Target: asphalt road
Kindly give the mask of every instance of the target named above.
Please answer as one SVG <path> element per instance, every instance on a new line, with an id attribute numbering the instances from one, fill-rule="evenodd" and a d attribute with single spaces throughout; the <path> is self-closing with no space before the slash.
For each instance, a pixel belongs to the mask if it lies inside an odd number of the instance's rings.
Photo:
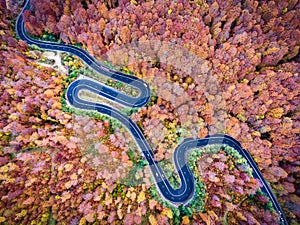
<path id="1" fill-rule="evenodd" d="M 208 136 L 202 139 L 195 139 L 189 138 L 184 140 L 180 145 L 176 147 L 173 158 L 176 169 L 179 175 L 181 184 L 178 189 L 174 189 L 171 185 L 164 172 L 160 166 L 154 158 L 154 153 L 137 125 L 129 118 L 117 110 L 107 105 L 84 100 L 80 98 L 79 93 L 82 90 L 88 90 L 106 98 L 128 107 L 142 107 L 147 103 L 151 95 L 149 87 L 145 82 L 135 77 L 124 74 L 106 67 L 98 62 L 85 51 L 79 48 L 69 45 L 36 40 L 28 36 L 25 30 L 22 14 L 25 8 L 29 9 L 29 2 L 28 0 L 18 17 L 16 23 L 16 31 L 19 38 L 25 41 L 29 44 L 34 44 L 42 49 L 49 50 L 56 50 L 71 53 L 80 57 L 83 61 L 97 72 L 118 81 L 128 84 L 139 91 L 139 96 L 135 97 L 129 96 L 96 81 L 82 76 L 70 84 L 67 90 L 66 95 L 68 103 L 74 107 L 86 110 L 94 110 L 107 115 L 121 122 L 130 132 L 143 155 L 149 164 L 153 178 L 160 193 L 163 199 L 168 201 L 175 206 L 182 204 L 184 205 L 188 204 L 195 194 L 195 179 L 192 172 L 187 164 L 187 155 L 191 150 L 213 144 L 225 144 L 237 150 L 247 161 L 250 166 L 253 170 L 253 176 L 261 182 L 263 186 L 261 189 L 270 199 L 275 209 L 280 216 L 282 224 L 288 224 L 280 206 L 272 192 L 270 187 L 262 175 L 259 169 L 249 153 L 243 149 L 238 141 L 227 135 L 220 134 Z"/>

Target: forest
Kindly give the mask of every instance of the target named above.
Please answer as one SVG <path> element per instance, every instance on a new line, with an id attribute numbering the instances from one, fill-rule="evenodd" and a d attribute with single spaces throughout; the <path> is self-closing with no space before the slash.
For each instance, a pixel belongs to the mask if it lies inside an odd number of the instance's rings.
<path id="1" fill-rule="evenodd" d="M 178 175 L 174 171 L 172 158 L 175 147 L 185 138 L 192 137 L 202 138 L 221 131 L 237 139 L 245 150 L 249 151 L 272 188 L 290 224 L 295 225 L 300 222 L 300 139 L 299 82 L 300 60 L 299 56 L 300 36 L 300 3 L 296 0 L 190 0 L 118 0 L 31 0 L 32 9 L 24 11 L 25 28 L 33 38 L 74 45 L 86 50 L 99 61 L 110 67 L 143 79 L 150 85 L 153 96 L 147 105 L 138 109 L 119 109 L 139 126 L 155 153 L 155 158 L 161 165 L 174 186 L 179 186 Z M 15 21 L 22 7 L 22 1 L 0 0 L 0 168 L 0 224 L 175 224 L 279 224 L 278 217 L 269 200 L 260 190 L 261 184 L 251 176 L 251 171 L 243 158 L 233 149 L 227 146 L 210 146 L 193 151 L 188 157 L 189 165 L 197 179 L 195 200 L 186 206 L 175 207 L 161 199 L 153 183 L 150 171 L 128 131 L 117 121 L 93 111 L 85 111 L 73 108 L 66 103 L 65 94 L 67 86 L 81 74 L 99 79 L 106 84 L 127 93 L 136 94 L 134 90 L 110 79 L 98 78 L 78 57 L 62 52 L 53 53 L 62 61 L 59 67 L 44 57 L 44 51 L 19 39 L 15 32 Z M 81 93 L 86 98 L 95 98 L 87 93 Z"/>

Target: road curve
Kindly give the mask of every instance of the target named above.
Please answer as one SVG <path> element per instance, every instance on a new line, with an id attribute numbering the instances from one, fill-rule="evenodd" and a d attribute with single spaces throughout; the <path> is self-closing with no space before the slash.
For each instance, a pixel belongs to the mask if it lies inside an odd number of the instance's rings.
<path id="1" fill-rule="evenodd" d="M 253 170 L 253 176 L 260 181 L 263 186 L 261 189 L 270 199 L 274 208 L 279 214 L 282 224 L 288 224 L 280 206 L 272 192 L 270 187 L 262 175 L 259 169 L 249 153 L 243 149 L 238 141 L 227 135 L 220 134 L 208 136 L 202 139 L 195 139 L 189 138 L 184 140 L 180 145 L 176 147 L 174 154 L 174 164 L 180 178 L 181 184 L 178 189 L 174 189 L 169 182 L 163 170 L 154 158 L 154 153 L 137 125 L 129 118 L 110 106 L 98 103 L 87 101 L 80 98 L 79 94 L 81 90 L 88 90 L 123 105 L 130 107 L 140 107 L 146 104 L 150 97 L 150 90 L 148 85 L 143 81 L 137 78 L 110 69 L 99 63 L 85 51 L 79 48 L 69 45 L 36 40 L 29 37 L 25 30 L 22 14 L 25 9 L 29 7 L 29 0 L 27 0 L 24 7 L 18 17 L 16 23 L 16 32 L 20 39 L 25 41 L 29 44 L 34 44 L 43 49 L 63 51 L 71 53 L 80 57 L 83 61 L 97 72 L 111 78 L 127 84 L 137 89 L 140 93 L 138 97 L 133 97 L 119 92 L 94 80 L 81 77 L 70 84 L 67 89 L 66 96 L 68 103 L 74 107 L 86 110 L 95 110 L 118 120 L 129 130 L 144 157 L 148 162 L 154 179 L 158 189 L 162 197 L 173 205 L 186 204 L 194 197 L 195 191 L 195 179 L 187 163 L 187 155 L 190 150 L 203 147 L 212 144 L 225 144 L 235 149 L 242 155 Z"/>
<path id="2" fill-rule="evenodd" d="M 96 71 L 103 75 L 111 78 L 118 81 L 125 83 L 139 91 L 139 96 L 135 97 L 128 96 L 123 94 L 122 96 L 128 98 L 129 100 L 126 106 L 131 107 L 136 107 L 144 105 L 147 103 L 150 97 L 150 89 L 147 83 L 140 79 L 117 71 L 112 70 L 109 68 L 101 64 L 85 51 L 77 47 L 70 45 L 66 45 L 54 42 L 40 41 L 32 38 L 26 33 L 24 21 L 22 15 L 25 9 L 29 9 L 30 2 L 31 1 L 27 0 L 22 10 L 18 16 L 16 23 L 16 32 L 19 38 L 25 41 L 29 44 L 33 44 L 41 48 L 41 49 L 68 52 L 77 56 L 83 60 L 86 64 Z M 105 90 L 111 93 L 116 92 L 115 90 L 106 86 Z"/>

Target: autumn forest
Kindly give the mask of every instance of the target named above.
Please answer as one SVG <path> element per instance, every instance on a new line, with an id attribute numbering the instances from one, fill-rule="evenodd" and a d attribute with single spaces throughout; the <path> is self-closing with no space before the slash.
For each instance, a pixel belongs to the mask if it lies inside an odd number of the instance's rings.
<path id="1" fill-rule="evenodd" d="M 85 50 L 106 66 L 141 79 L 148 83 L 152 94 L 149 102 L 141 108 L 127 108 L 88 91 L 79 93 L 84 99 L 105 103 L 117 109 L 137 124 L 154 152 L 155 158 L 162 167 L 172 186 L 180 187 L 180 179 L 174 168 L 173 157 L 174 149 L 187 137 L 201 138 L 219 132 L 234 136 L 251 155 L 271 187 L 290 225 L 300 224 L 300 139 L 299 82 L 300 60 L 299 56 L 300 36 L 300 3 L 296 0 L 192 0 L 65 0 L 30 0 L 31 8 L 24 11 L 23 16 L 26 30 L 31 37 L 39 40 L 69 44 Z M 196 182 L 194 199 L 187 205 L 174 206 L 162 198 L 154 183 L 148 163 L 142 156 L 130 132 L 116 120 L 95 111 L 80 110 L 69 105 L 65 96 L 68 85 L 81 75 L 95 79 L 126 94 L 137 96 L 137 91 L 130 86 L 96 73 L 78 57 L 68 53 L 57 51 L 46 51 L 19 39 L 15 32 L 15 23 L 24 1 L 0 0 L 0 220 L 0 224 L 82 224 L 147 224 L 156 225 L 171 224 L 238 225 L 281 224 L 269 198 L 261 190 L 262 184 L 252 176 L 252 170 L 241 155 L 234 149 L 225 145 L 212 145 L 192 151 L 187 157 L 188 165 L 195 177 Z"/>

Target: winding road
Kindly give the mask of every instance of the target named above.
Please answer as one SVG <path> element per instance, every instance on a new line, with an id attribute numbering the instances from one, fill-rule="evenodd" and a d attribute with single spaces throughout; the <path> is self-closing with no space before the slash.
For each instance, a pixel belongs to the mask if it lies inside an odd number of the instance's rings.
<path id="1" fill-rule="evenodd" d="M 76 108 L 87 110 L 95 110 L 100 113 L 105 114 L 121 122 L 129 131 L 133 137 L 141 152 L 149 164 L 150 168 L 158 190 L 163 198 L 176 206 L 181 204 L 186 205 L 192 200 L 195 194 L 195 179 L 187 163 L 187 158 L 188 152 L 196 148 L 200 148 L 212 144 L 225 144 L 237 150 L 247 161 L 250 166 L 253 170 L 253 176 L 261 182 L 262 186 L 261 190 L 269 197 L 275 209 L 279 214 L 282 224 L 288 224 L 280 206 L 272 192 L 270 187 L 262 175 L 258 167 L 248 152 L 241 147 L 240 143 L 233 138 L 227 135 L 220 134 L 208 136 L 202 139 L 195 139 L 189 138 L 184 140 L 180 145 L 176 147 L 174 154 L 174 164 L 180 178 L 181 184 L 178 189 L 174 189 L 171 185 L 160 165 L 155 161 L 153 152 L 140 129 L 132 120 L 117 110 L 107 105 L 88 101 L 80 98 L 79 94 L 81 90 L 87 90 L 123 105 L 127 107 L 142 107 L 149 101 L 151 94 L 148 84 L 138 78 L 121 73 L 110 69 L 101 64 L 85 51 L 74 46 L 51 42 L 37 40 L 30 37 L 26 32 L 22 15 L 25 9 L 29 9 L 29 0 L 27 0 L 16 21 L 16 32 L 19 38 L 25 41 L 29 44 L 34 44 L 43 49 L 61 51 L 70 53 L 80 57 L 83 61 L 97 72 L 113 79 L 127 84 L 139 91 L 139 95 L 136 97 L 129 96 L 96 81 L 92 79 L 81 76 L 69 85 L 66 94 L 66 98 L 69 104 Z"/>

